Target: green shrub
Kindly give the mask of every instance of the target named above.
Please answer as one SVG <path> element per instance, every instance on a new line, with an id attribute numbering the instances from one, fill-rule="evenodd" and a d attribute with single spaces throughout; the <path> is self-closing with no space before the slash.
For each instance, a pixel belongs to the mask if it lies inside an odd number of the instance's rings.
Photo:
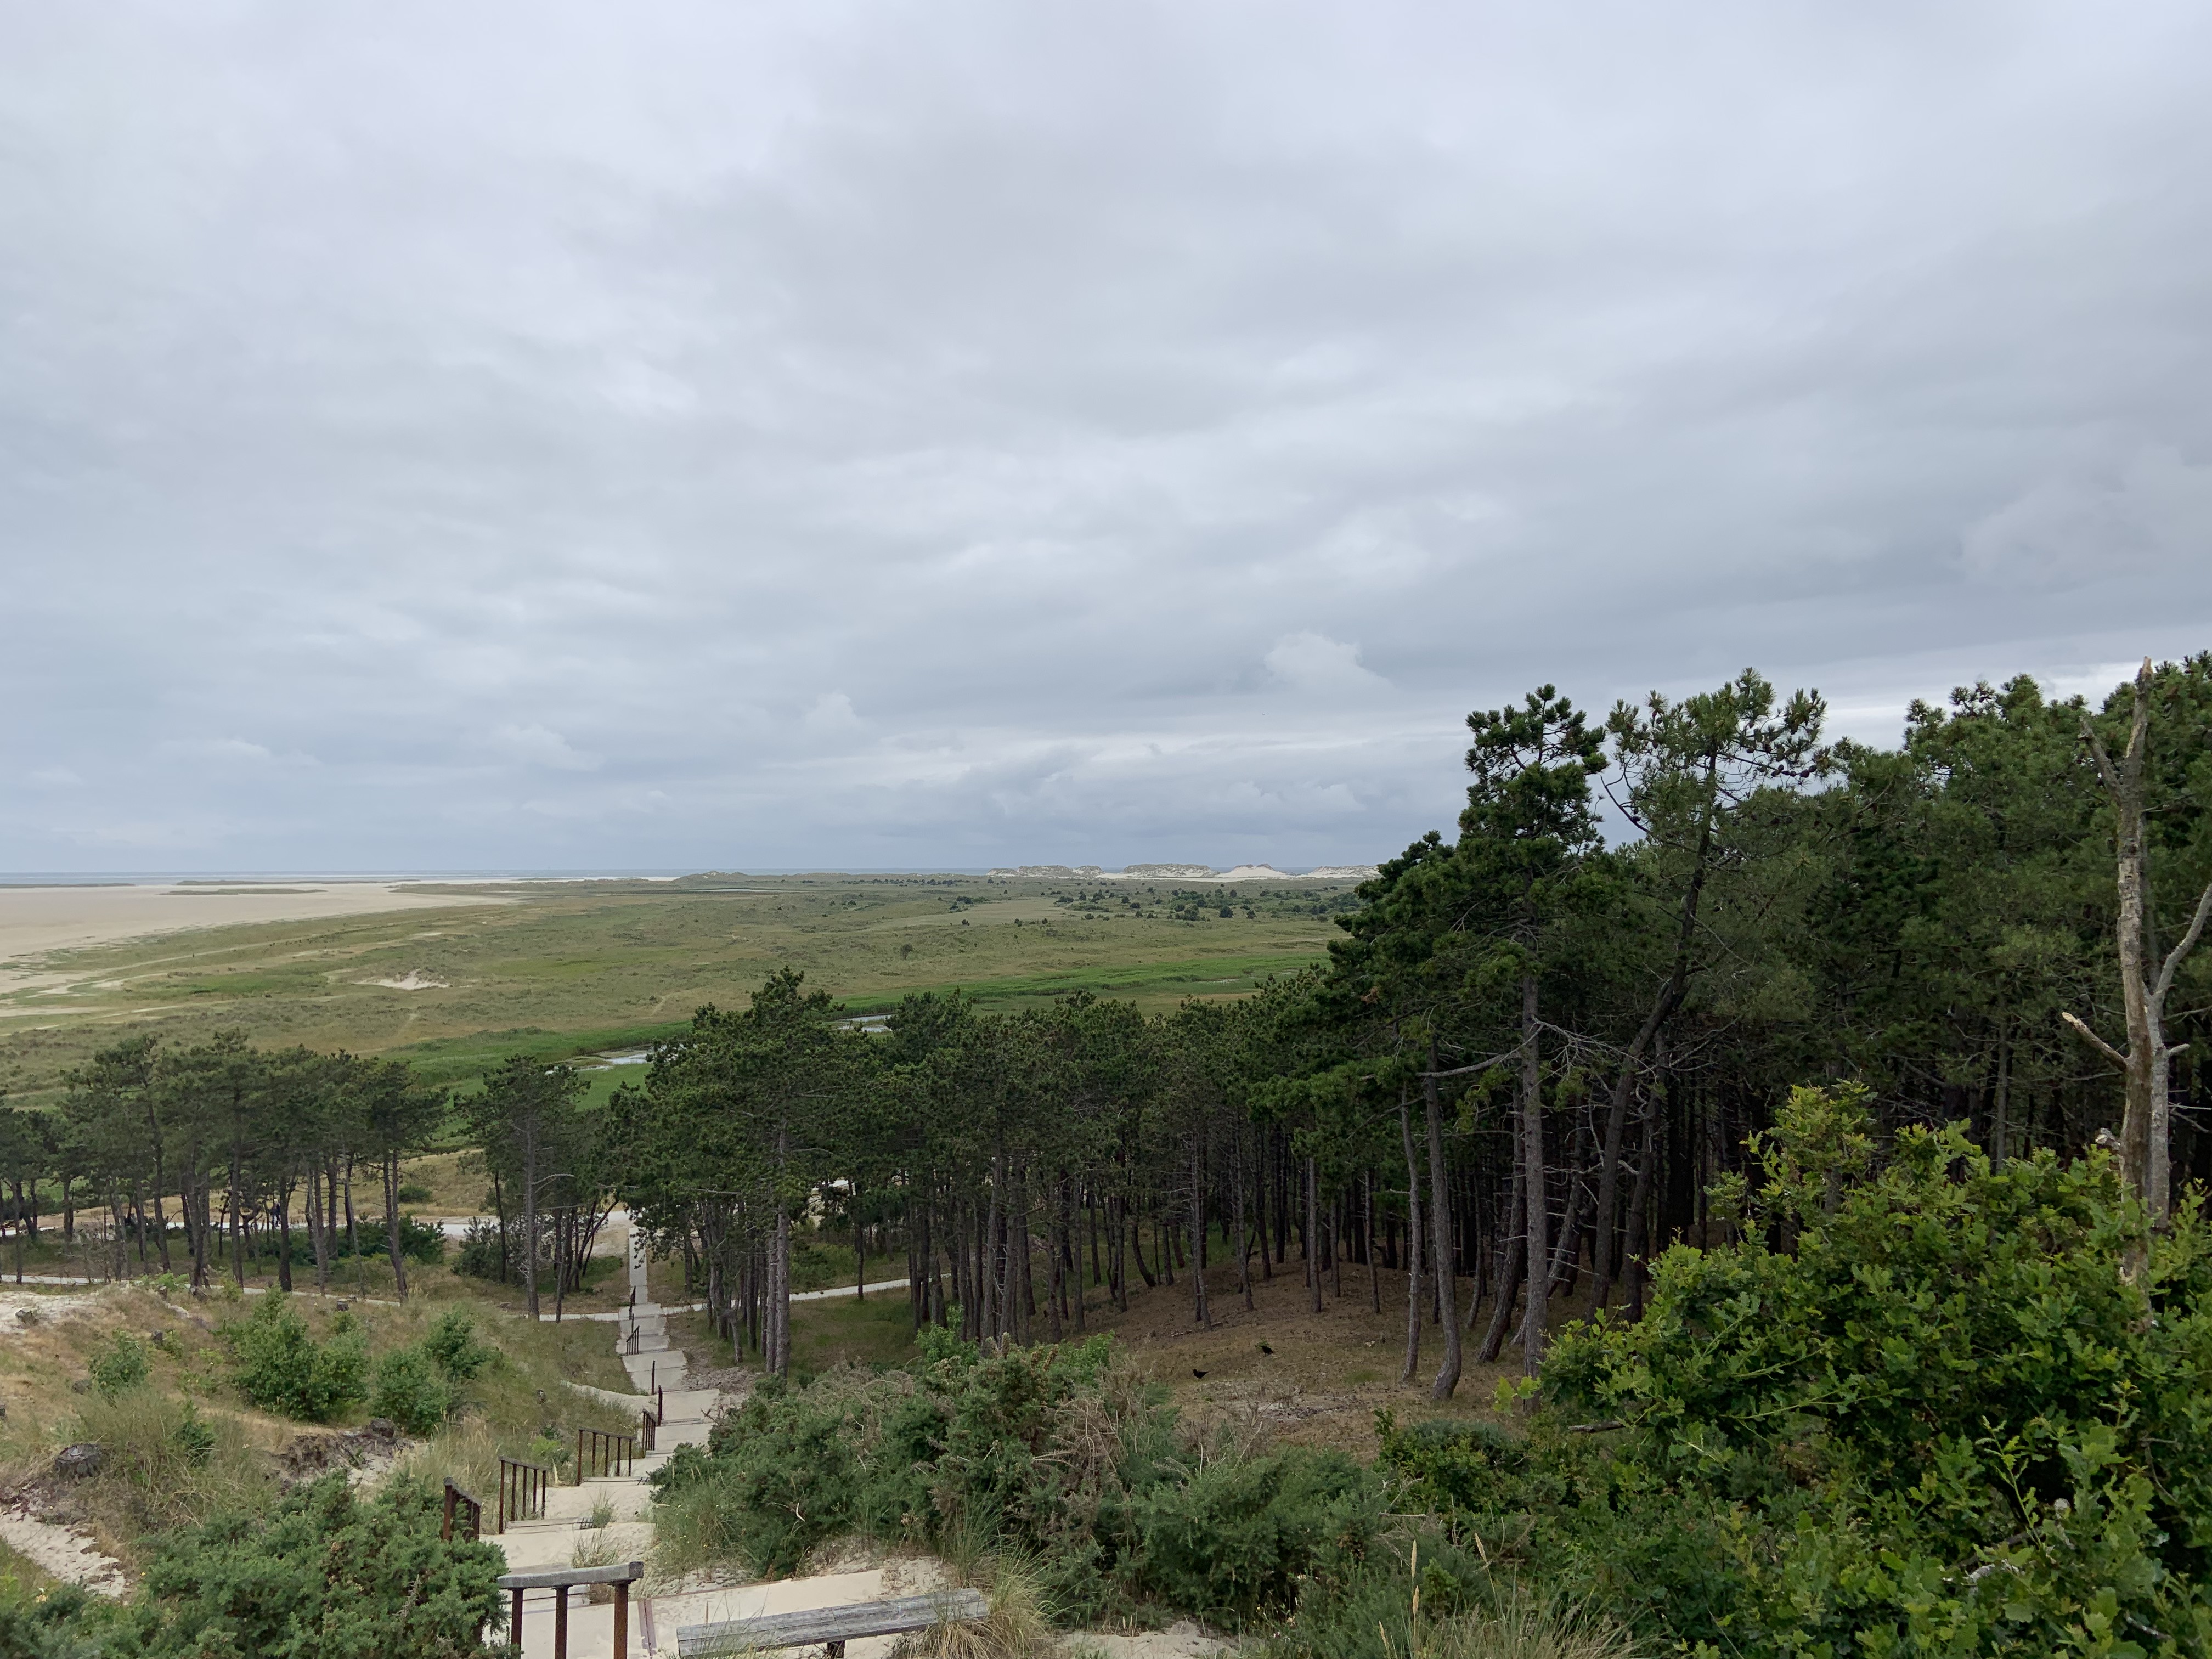
<path id="1" fill-rule="evenodd" d="M 1657 1261 L 1648 1314 L 1633 1327 L 1601 1322 L 1565 1334 L 1547 1360 L 1539 1443 L 1563 1424 L 1619 1421 L 1620 1432 L 1544 1448 L 1555 1492 L 1544 1522 L 1581 1564 L 1624 1554 L 1647 1583 L 1671 1574 L 1723 1599 L 1638 1609 L 1679 1638 L 1753 1653 L 2132 1654 L 2212 1651 L 2212 1238 L 2193 1203 L 2155 1237 L 2101 1154 L 2064 1167 L 2047 1151 L 1994 1170 L 1959 1127 L 1906 1130 L 1877 1170 L 1865 1111 L 1854 1091 L 1798 1090 L 1758 1147 L 1765 1184 L 1715 1194 L 1744 1212 L 1744 1243 L 1708 1251 L 1676 1248 Z"/>
<path id="2" fill-rule="evenodd" d="M 933 1328 L 921 1333 L 922 1358 L 909 1367 L 869 1376 L 842 1370 L 794 1389 L 765 1378 L 740 1408 L 718 1423 L 705 1455 L 678 1456 L 655 1474 L 663 1559 L 677 1566 L 732 1559 L 761 1575 L 793 1572 L 817 1544 L 850 1532 L 971 1555 L 996 1552 L 1029 1559 L 1046 1592 L 1071 1617 L 1097 1611 L 1123 1593 L 1137 1543 L 1130 1509 L 1136 1491 L 1180 1469 L 1171 1460 L 1171 1419 L 1102 1341 L 985 1354 Z"/>
<path id="3" fill-rule="evenodd" d="M 0 1659 L 102 1659 L 108 1652 L 114 1617 L 112 1610 L 76 1585 L 64 1583 L 33 1594 L 24 1591 L 9 1574 L 0 1577 Z"/>
<path id="4" fill-rule="evenodd" d="M 117 1332 L 95 1352 L 89 1362 L 90 1376 L 100 1393 L 111 1398 L 143 1384 L 151 1371 L 145 1346 L 129 1333 Z"/>
<path id="5" fill-rule="evenodd" d="M 146 1573 L 139 1600 L 123 1614 L 123 1630 L 107 1650 L 119 1659 L 197 1659 L 197 1656 L 316 1656 L 316 1659 L 478 1659 L 483 1629 L 500 1613 L 501 1596 L 493 1583 L 505 1565 L 495 1546 L 464 1540 L 441 1541 L 441 1500 L 428 1483 L 397 1477 L 372 1497 L 358 1495 L 336 1474 L 288 1493 L 267 1516 L 238 1513 L 178 1534 L 167 1542 Z"/>
<path id="6" fill-rule="evenodd" d="M 483 1630 L 499 1617 L 503 1599 L 494 1582 L 505 1563 L 495 1546 L 440 1539 L 440 1500 L 429 1484 L 399 1476 L 368 1498 L 335 1474 L 288 1492 L 266 1510 L 242 1508 L 173 1534 L 161 1544 L 134 1601 L 120 1607 L 100 1602 L 66 1585 L 28 1599 L 0 1595 L 0 1657 L 13 1659 L 479 1659 Z"/>
<path id="7" fill-rule="evenodd" d="M 1339 1452 L 1293 1447 L 1256 1456 L 1227 1456 L 1207 1462 L 1182 1481 L 1162 1481 L 1137 1497 L 1133 1518 L 1141 1545 L 1139 1575 L 1143 1586 L 1171 1606 L 1239 1625 L 1262 1614 L 1289 1610 L 1304 1580 L 1356 1571 L 1375 1539 L 1382 1515 L 1382 1482 Z"/>
<path id="8" fill-rule="evenodd" d="M 405 1260 L 434 1267 L 443 1262 L 447 1241 L 442 1230 L 404 1214 L 399 1218 L 401 1254 Z M 356 1227 L 359 1255 L 371 1259 L 387 1257 L 386 1229 L 382 1217 L 360 1218 Z"/>
<path id="9" fill-rule="evenodd" d="M 467 1313 L 458 1308 L 447 1310 L 434 1322 L 422 1345 L 447 1379 L 457 1383 L 472 1381 L 501 1358 L 498 1349 L 476 1340 L 474 1323 Z"/>
<path id="10" fill-rule="evenodd" d="M 836 1372 L 800 1389 L 765 1378 L 742 1407 L 718 1424 L 707 1450 L 680 1449 L 654 1477 L 664 1565 L 678 1567 L 732 1559 L 762 1576 L 795 1571 L 817 1544 L 848 1533 L 933 1547 L 951 1559 L 1015 1558 L 1063 1617 L 1088 1617 L 1144 1595 L 1220 1621 L 1243 1623 L 1287 1610 L 1304 1588 L 1357 1574 L 1382 1521 L 1383 1482 L 1339 1453 L 1300 1448 L 1193 1460 L 1176 1449 L 1172 1416 L 1103 1341 L 987 1353 L 933 1329 L 922 1333 L 923 1358 L 908 1368 L 872 1376 Z"/>
<path id="11" fill-rule="evenodd" d="M 417 1183 L 404 1183 L 397 1188 L 396 1198 L 398 1204 L 428 1204 L 433 1200 L 434 1194 L 428 1187 Z"/>
<path id="12" fill-rule="evenodd" d="M 1399 1430 L 1393 1414 L 1385 1409 L 1376 1413 L 1381 1446 L 1379 1464 L 1400 1480 L 1403 1507 L 1425 1512 L 1455 1510 L 1469 1513 L 1524 1508 L 1534 1497 L 1528 1480 L 1534 1459 L 1527 1440 L 1488 1422 L 1431 1419 Z"/>
<path id="13" fill-rule="evenodd" d="M 259 1408 L 302 1420 L 321 1421 L 362 1399 L 367 1368 L 367 1347 L 357 1329 L 341 1326 L 328 1342 L 318 1343 L 283 1293 L 273 1292 L 257 1299 L 247 1316 L 222 1327 L 222 1334 L 231 1349 L 233 1380 L 247 1400 Z"/>
<path id="14" fill-rule="evenodd" d="M 1295 1614 L 1268 1646 L 1279 1653 L 1299 1655 L 1304 1659 L 1432 1659 L 1432 1649 L 1425 1638 L 1431 1621 L 1454 1619 L 1489 1608 L 1513 1593 L 1514 1577 L 1504 1559 L 1498 1559 L 1499 1576 L 1475 1551 L 1457 1549 L 1425 1528 L 1411 1539 L 1394 1538 L 1389 1554 L 1370 1558 L 1366 1571 L 1302 1585 Z"/>
<path id="15" fill-rule="evenodd" d="M 454 1265 L 455 1273 L 480 1279 L 506 1280 L 510 1275 L 510 1266 L 499 1225 L 485 1218 L 474 1218 L 468 1223 L 459 1243 Z"/>
<path id="16" fill-rule="evenodd" d="M 391 1419 L 403 1431 L 417 1436 L 428 1436 L 443 1423 L 453 1403 L 453 1395 L 434 1360 L 424 1347 L 410 1346 L 386 1352 L 377 1361 L 368 1407 L 373 1414 Z"/>
<path id="17" fill-rule="evenodd" d="M 212 1457 L 218 1440 L 215 1428 L 199 1416 L 196 1406 L 188 1401 L 185 1405 L 180 1419 L 171 1431 L 171 1438 L 188 1467 L 198 1468 L 207 1467 Z"/>

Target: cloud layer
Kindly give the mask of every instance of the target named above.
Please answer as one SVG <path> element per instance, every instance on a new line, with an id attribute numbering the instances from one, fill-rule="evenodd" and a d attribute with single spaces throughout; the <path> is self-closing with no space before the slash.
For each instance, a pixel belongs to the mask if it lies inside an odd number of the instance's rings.
<path id="1" fill-rule="evenodd" d="M 2212 645 L 2212 15 L 2191 5 L 1498 7 L 948 3 L 671 4 L 16 7 L 0 29 L 0 527 L 12 614 L 0 749 L 0 866 L 21 869 L 977 865 L 1012 860 L 1368 860 L 1454 815 L 1462 715 L 1549 679 L 1587 703 L 1717 682 L 1746 664 L 1827 690 L 1850 730 L 1887 738 L 1906 698 L 2020 669 L 2092 681 L 2106 664 Z"/>

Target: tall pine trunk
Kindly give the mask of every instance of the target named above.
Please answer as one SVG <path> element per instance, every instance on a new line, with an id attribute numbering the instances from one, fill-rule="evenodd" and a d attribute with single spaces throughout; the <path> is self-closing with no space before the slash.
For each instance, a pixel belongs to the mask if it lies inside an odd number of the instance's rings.
<path id="1" fill-rule="evenodd" d="M 1524 974 L 1522 980 L 1522 1024 L 1520 1096 L 1520 1135 L 1526 1209 L 1524 1265 L 1526 1289 L 1522 1334 L 1524 1372 L 1533 1377 L 1540 1369 L 1546 1341 L 1548 1291 L 1547 1256 L 1548 1224 L 1540 1084 L 1538 982 L 1534 974 Z"/>
<path id="2" fill-rule="evenodd" d="M 1407 1255 L 1407 1291 L 1405 1360 L 1400 1381 L 1401 1386 L 1412 1382 L 1419 1366 L 1421 1336 L 1423 1292 L 1421 1237 L 1420 1172 L 1406 1094 L 1401 1090 L 1399 1113 L 1402 1149 L 1407 1172 L 1408 1223 Z"/>
<path id="3" fill-rule="evenodd" d="M 1434 1073 L 1438 1064 L 1432 1047 L 1429 1075 L 1423 1080 L 1430 1170 L 1430 1211 L 1432 1235 L 1432 1261 L 1441 1331 L 1445 1350 L 1443 1364 L 1431 1386 L 1431 1398 L 1440 1401 L 1452 1396 L 1462 1371 L 1462 1334 L 1456 1315 L 1450 1210 L 1448 1195 L 1440 1091 Z"/>

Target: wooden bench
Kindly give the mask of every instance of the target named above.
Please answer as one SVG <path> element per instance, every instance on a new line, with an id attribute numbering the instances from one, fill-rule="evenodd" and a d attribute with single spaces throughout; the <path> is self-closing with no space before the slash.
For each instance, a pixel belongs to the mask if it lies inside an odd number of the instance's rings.
<path id="1" fill-rule="evenodd" d="M 709 1659 L 784 1648 L 823 1644 L 830 1659 L 843 1659 L 846 1642 L 854 1638 L 903 1634 L 926 1630 L 941 1622 L 980 1620 L 989 1613 L 988 1601 L 980 1591 L 964 1588 L 928 1595 L 903 1597 L 683 1627 L 677 1632 L 678 1659 Z"/>

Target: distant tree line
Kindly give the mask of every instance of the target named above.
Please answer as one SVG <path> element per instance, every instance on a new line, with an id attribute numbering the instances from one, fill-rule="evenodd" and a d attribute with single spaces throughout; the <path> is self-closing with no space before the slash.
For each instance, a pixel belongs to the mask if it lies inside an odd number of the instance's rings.
<path id="1" fill-rule="evenodd" d="M 64 1078 L 65 1095 L 58 1108 L 0 1111 L 0 1175 L 19 1274 L 26 1245 L 39 1237 L 42 1185 L 52 1193 L 64 1241 L 85 1248 L 84 1267 L 117 1278 L 171 1272 L 203 1286 L 224 1272 L 242 1284 L 252 1263 L 273 1254 L 283 1289 L 305 1273 L 326 1288 L 337 1261 L 373 1251 L 387 1255 L 400 1294 L 405 1294 L 408 1231 L 400 1212 L 403 1161 L 427 1146 L 447 1113 L 447 1091 L 426 1085 L 404 1061 L 254 1048 L 242 1031 L 225 1030 L 188 1048 L 142 1036 L 112 1045 Z M 88 1212 L 101 1218 L 97 1255 L 80 1218 Z"/>
<path id="2" fill-rule="evenodd" d="M 1997 1165 L 2036 1146 L 2075 1154 L 2105 1136 L 2154 1214 L 2212 1170 L 2203 1061 L 2212 980 L 2197 952 L 2212 895 L 2212 656 L 2145 670 L 2100 707 L 2047 700 L 2030 678 L 1960 690 L 1946 709 L 1915 703 L 1899 750 L 1826 740 L 1817 694 L 1780 695 L 1754 672 L 1680 702 L 1657 695 L 1594 720 L 1547 685 L 1515 706 L 1471 715 L 1468 803 L 1455 835 L 1428 834 L 1362 886 L 1326 965 L 1237 1002 L 1195 1000 L 1164 1017 L 1081 994 L 1048 1009 L 994 1017 L 958 994 L 909 995 L 872 1036 L 794 973 L 772 976 L 742 1013 L 707 1008 L 613 1103 L 604 1128 L 606 1179 L 685 1271 L 726 1334 L 787 1369 L 793 1226 L 811 1213 L 842 1217 L 856 1243 L 902 1264 L 914 1320 L 1024 1343 L 1084 1328 L 1086 1289 L 1125 1304 L 1132 1283 L 1182 1286 L 1195 1322 L 1212 1317 L 1203 1267 L 1233 1267 L 1237 1297 L 1257 1278 L 1298 1272 L 1315 1306 L 1345 1293 L 1406 1306 L 1407 1380 L 1430 1329 L 1443 1348 L 1434 1391 L 1452 1392 L 1470 1340 L 1485 1360 L 1516 1343 L 1533 1372 L 1562 1295 L 1642 1310 L 1646 1263 L 1670 1242 L 1726 1237 L 1741 1207 L 1712 1197 L 1759 1175 L 1744 1145 L 1800 1082 L 1863 1085 L 1880 1128 L 1960 1121 Z M 1607 808 L 1626 832 L 1605 844 Z"/>

